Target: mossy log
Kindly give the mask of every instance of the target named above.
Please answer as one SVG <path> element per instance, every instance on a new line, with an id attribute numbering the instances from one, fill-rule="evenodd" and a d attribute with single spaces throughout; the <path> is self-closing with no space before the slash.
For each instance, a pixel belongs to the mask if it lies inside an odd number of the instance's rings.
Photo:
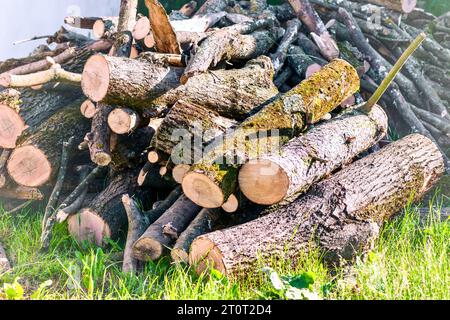
<path id="1" fill-rule="evenodd" d="M 82 87 L 85 94 L 94 101 L 101 101 L 111 104 L 124 105 L 139 110 L 154 108 L 162 105 L 171 106 L 181 99 L 189 102 L 196 103 L 216 111 L 223 116 L 240 119 L 244 118 L 257 106 L 276 95 L 278 91 L 273 83 L 273 67 L 269 58 L 263 56 L 248 62 L 244 68 L 231 70 L 217 70 L 191 78 L 187 85 L 180 85 L 179 80 L 184 69 L 173 67 L 165 66 L 148 62 L 144 59 L 133 59 L 99 56 L 94 56 L 87 62 L 82 79 Z"/>
<path id="2" fill-rule="evenodd" d="M 369 114 L 365 114 L 356 108 L 330 121 L 325 122 L 311 129 L 301 136 L 290 141 L 280 149 L 280 153 L 265 155 L 249 162 L 242 167 L 239 173 L 239 187 L 243 194 L 252 202 L 263 205 L 270 205 L 281 202 L 286 203 L 292 202 L 301 194 L 307 191 L 312 184 L 317 182 L 339 168 L 350 163 L 358 155 L 373 146 L 384 137 L 387 131 L 388 123 L 387 116 L 381 107 L 375 105 Z"/>
<path id="3" fill-rule="evenodd" d="M 123 206 L 121 199 L 124 194 L 134 195 L 138 189 L 137 180 L 137 174 L 136 170 L 126 170 L 118 174 L 111 180 L 106 188 L 93 199 L 89 206 L 82 209 L 77 214 L 73 215 L 68 218 L 68 228 L 71 235 L 78 241 L 87 241 L 100 246 L 104 245 L 107 238 L 117 240 L 121 231 L 126 230 L 127 220 L 127 215 Z"/>
<path id="4" fill-rule="evenodd" d="M 211 142 L 212 140 L 226 131 L 238 125 L 237 121 L 220 116 L 217 112 L 192 103 L 189 103 L 179 100 L 172 108 L 163 121 L 151 142 L 151 147 L 171 156 L 172 160 L 179 159 L 188 164 L 192 163 L 195 154 L 202 154 L 203 146 Z M 191 141 L 201 141 L 198 145 L 199 149 L 195 149 L 196 143 L 191 147 Z M 180 148 L 183 150 L 178 150 L 177 146 L 184 146 L 185 143 L 189 150 L 185 148 Z M 177 136 L 177 133 L 182 133 L 184 136 Z M 190 151 L 190 155 L 186 154 L 186 151 Z M 189 141 L 180 141 L 181 138 Z"/>
<path id="5" fill-rule="evenodd" d="M 238 165 L 232 160 L 237 158 L 241 164 L 249 159 L 256 158 L 287 142 L 292 138 L 300 134 L 305 128 L 309 124 L 318 122 L 324 115 L 331 111 L 359 89 L 359 78 L 355 69 L 344 60 L 336 59 L 316 73 L 285 94 L 280 96 L 265 106 L 257 113 L 246 120 L 206 154 L 200 162 L 191 167 L 191 171 L 184 177 L 182 185 L 185 193 L 192 201 L 205 208 L 220 208 L 228 198 L 236 190 Z M 272 130 L 278 130 L 275 134 L 267 135 Z"/>
<path id="6" fill-rule="evenodd" d="M 298 199 L 288 206 L 268 209 L 263 217 L 239 226 L 211 233 L 197 238 L 192 245 L 189 259 L 199 273 L 211 266 L 228 276 L 255 270 L 258 259 L 271 259 L 278 257 L 295 263 L 297 256 L 315 247 L 323 251 L 325 261 L 331 264 L 339 263 L 343 260 L 352 260 L 357 254 L 367 252 L 379 234 L 380 226 L 410 201 L 417 201 L 435 184 L 444 172 L 444 160 L 438 148 L 430 139 L 418 134 L 414 134 L 406 137 L 352 164 L 328 179 L 318 184 L 306 195 Z"/>
<path id="7" fill-rule="evenodd" d="M 79 112 L 78 104 L 73 105 L 58 112 L 37 128 L 35 132 L 25 137 L 19 142 L 18 146 L 12 153 L 8 160 L 7 167 L 8 173 L 12 180 L 20 185 L 30 187 L 36 187 L 41 186 L 55 178 L 59 168 L 63 141 L 67 141 L 70 137 L 74 137 L 74 141 L 79 144 L 83 139 L 84 133 L 89 130 L 89 123 Z"/>
<path id="8" fill-rule="evenodd" d="M 200 211 L 201 208 L 188 199 L 186 196 L 182 195 L 160 218 L 153 223 L 135 243 L 133 246 L 133 254 L 136 259 L 143 261 L 155 260 L 161 257 L 176 240 L 181 233 L 185 230 Z"/>

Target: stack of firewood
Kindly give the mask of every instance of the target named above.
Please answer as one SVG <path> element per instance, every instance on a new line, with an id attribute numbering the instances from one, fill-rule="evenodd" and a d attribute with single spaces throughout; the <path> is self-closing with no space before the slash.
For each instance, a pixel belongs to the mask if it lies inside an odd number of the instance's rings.
<path id="1" fill-rule="evenodd" d="M 65 23 L 75 28 L 91 29 L 96 41 L 63 28 L 47 40 L 58 45 L 52 50 L 42 45 L 30 57 L 0 62 L 0 145 L 3 149 L 0 159 L 0 197 L 27 201 L 49 199 L 44 216 L 41 242 L 44 250 L 49 246 L 54 224 L 66 222 L 74 239 L 104 245 L 107 238 L 117 240 L 128 230 L 123 267 L 126 272 L 138 270 L 142 261 L 155 260 L 169 253 L 175 262 L 191 262 L 199 272 L 211 266 L 228 275 L 256 267 L 258 258 L 282 255 L 293 260 L 314 245 L 324 251 L 327 261 L 351 260 L 355 254 L 369 250 L 383 222 L 399 211 L 410 200 L 420 200 L 445 171 L 450 140 L 448 94 L 450 51 L 449 16 L 437 18 L 415 7 L 415 1 L 399 0 L 290 0 L 274 7 L 263 1 L 208 0 L 198 9 L 195 0 L 168 15 L 158 0 L 147 0 L 149 18 L 136 13 L 137 0 L 121 0 L 120 17 L 66 17 Z M 364 103 L 376 90 L 405 49 L 425 27 L 430 33 L 377 105 Z M 388 128 L 405 137 L 392 143 Z M 189 147 L 180 149 L 179 131 Z"/>

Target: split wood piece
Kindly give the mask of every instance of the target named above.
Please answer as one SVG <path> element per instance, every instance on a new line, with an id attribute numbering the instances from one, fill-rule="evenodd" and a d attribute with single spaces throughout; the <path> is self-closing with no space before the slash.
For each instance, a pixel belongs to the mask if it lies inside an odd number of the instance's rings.
<path id="1" fill-rule="evenodd" d="M 94 101 L 103 101 L 111 104 L 124 105 L 142 110 L 150 110 L 159 106 L 171 106 L 181 99 L 185 101 L 195 103 L 216 111 L 223 116 L 238 119 L 245 119 L 251 111 L 279 93 L 273 82 L 273 67 L 269 57 L 262 56 L 247 63 L 245 67 L 240 69 L 211 71 L 194 77 L 185 85 L 178 84 L 183 70 L 180 68 L 168 67 L 152 64 L 139 59 L 134 60 L 122 58 L 95 56 L 87 62 L 82 79 L 83 92 Z"/>
<path id="2" fill-rule="evenodd" d="M 45 209 L 44 216 L 42 222 L 42 230 L 41 234 L 40 239 L 41 250 L 47 251 L 50 245 L 50 242 L 52 238 L 53 228 L 56 221 L 56 208 L 63 184 L 65 180 L 69 160 L 74 143 L 75 137 L 70 137 L 68 141 L 63 142 L 60 165 L 59 171 L 56 180 L 53 190 L 50 195 L 49 200 Z"/>
<path id="3" fill-rule="evenodd" d="M 275 53 L 270 56 L 272 60 L 274 65 L 275 75 L 277 75 L 282 68 L 286 59 L 288 56 L 288 51 L 290 46 L 297 38 L 298 33 L 301 26 L 301 22 L 296 18 L 295 19 L 289 20 L 286 24 L 286 30 L 284 35 Z"/>
<path id="4" fill-rule="evenodd" d="M 143 40 L 151 31 L 149 18 L 145 17 L 141 17 L 136 23 L 133 30 L 133 38 L 137 41 Z"/>
<path id="5" fill-rule="evenodd" d="M 86 241 L 101 246 L 105 244 L 106 238 L 117 240 L 121 231 L 123 230 L 127 223 L 127 216 L 121 201 L 122 194 L 128 194 L 133 195 L 137 189 L 137 173 L 133 170 L 126 170 L 116 175 L 111 181 L 104 191 L 98 194 L 88 207 L 81 209 L 79 213 L 68 218 L 68 228 L 71 235 L 79 242 Z"/>
<path id="6" fill-rule="evenodd" d="M 166 12 L 164 8 L 160 2 L 156 0 L 145 0 L 145 3 L 149 11 L 149 16 L 150 24 L 153 36 L 155 41 L 155 45 L 157 52 L 164 53 L 177 54 L 181 54 L 180 46 L 177 40 L 176 34 L 171 24 Z"/>
<path id="7" fill-rule="evenodd" d="M 180 99 L 172 108 L 163 121 L 151 143 L 151 147 L 166 154 L 171 155 L 171 160 L 177 164 L 185 163 L 189 164 L 193 161 L 198 161 L 202 154 L 203 148 L 225 132 L 237 126 L 239 122 L 220 116 L 218 113 L 196 104 L 184 102 Z M 197 142 L 192 145 L 193 141 Z"/>
<path id="8" fill-rule="evenodd" d="M 118 32 L 133 31 L 133 29 L 136 23 L 137 10 L 138 4 L 138 0 L 121 0 L 120 10 L 117 29 Z"/>
<path id="9" fill-rule="evenodd" d="M 75 214 L 82 207 L 88 192 L 89 185 L 93 179 L 95 179 L 100 171 L 100 167 L 96 167 L 95 169 L 90 172 L 90 166 L 80 166 L 77 170 L 80 177 L 80 183 L 60 204 L 57 209 L 56 218 L 56 222 L 59 223 L 66 221 L 70 214 Z"/>
<path id="10" fill-rule="evenodd" d="M 194 239 L 204 234 L 211 232 L 217 224 L 222 215 L 221 209 L 203 209 L 190 224 L 186 230 L 182 233 L 181 233 L 172 250 L 171 249 L 171 254 L 172 260 L 176 263 L 189 263 L 189 249 Z"/>
<path id="11" fill-rule="evenodd" d="M 311 5 L 308 0 L 288 0 L 294 10 L 299 19 L 303 22 L 311 33 L 311 37 L 312 36 L 322 55 L 329 61 L 335 58 L 339 57 L 339 50 L 337 45 L 335 41 L 330 34 L 327 29 L 323 22 L 317 13 Z"/>
<path id="12" fill-rule="evenodd" d="M 301 194 L 307 191 L 311 185 L 329 175 L 337 169 L 350 163 L 358 155 L 367 150 L 381 140 L 387 132 L 388 122 L 387 116 L 381 107 L 375 105 L 369 115 L 361 112 L 356 108 L 332 120 L 318 125 L 299 137 L 292 140 L 281 148 L 280 153 L 269 155 L 265 155 L 249 162 L 242 167 L 239 173 L 239 187 L 243 194 L 252 202 L 263 205 L 272 205 L 280 202 L 289 203 L 296 199 Z"/>
<path id="13" fill-rule="evenodd" d="M 303 79 L 307 79 L 308 78 L 315 73 L 321 70 L 322 65 L 317 63 L 312 60 L 310 56 L 305 53 L 300 47 L 296 46 L 289 46 L 288 57 L 289 64 L 296 74 Z"/>
<path id="14" fill-rule="evenodd" d="M 152 164 L 159 164 L 166 163 L 169 159 L 170 157 L 171 156 L 163 152 L 157 150 L 153 150 L 149 152 L 147 157 L 149 162 Z"/>
<path id="15" fill-rule="evenodd" d="M 263 217 L 239 226 L 207 234 L 196 239 L 192 244 L 189 259 L 191 264 L 195 266 L 198 273 L 212 267 L 227 275 L 237 275 L 241 273 L 255 271 L 258 259 L 271 259 L 279 257 L 296 263 L 299 255 L 315 247 L 323 251 L 325 261 L 330 264 L 338 264 L 343 260 L 353 260 L 357 254 L 365 253 L 372 248 L 374 240 L 379 236 L 381 224 L 391 217 L 411 201 L 416 201 L 422 198 L 427 191 L 431 189 L 445 171 L 442 155 L 436 145 L 430 139 L 418 134 L 413 134 L 393 143 L 379 151 L 364 158 L 345 168 L 330 178 L 316 185 L 309 193 L 295 201 L 289 206 L 269 208 Z"/>
<path id="16" fill-rule="evenodd" d="M 135 258 L 141 261 L 158 260 L 167 250 L 177 240 L 179 236 L 189 225 L 196 216 L 200 212 L 201 208 L 189 200 L 186 196 L 182 195 L 159 219 L 155 221 L 133 245 L 133 254 Z"/>
<path id="17" fill-rule="evenodd" d="M 92 119 L 94 116 L 97 110 L 97 108 L 96 103 L 90 100 L 90 99 L 86 99 L 82 104 L 80 108 L 80 111 L 83 116 L 88 119 Z"/>
<path id="18" fill-rule="evenodd" d="M 10 157 L 7 164 L 7 168 L 10 178 L 20 185 L 30 187 L 37 187 L 41 186 L 55 178 L 60 164 L 63 141 L 67 141 L 70 137 L 74 137 L 75 143 L 79 144 L 83 139 L 83 133 L 89 129 L 88 121 L 80 114 L 77 105 L 61 110 L 46 121 L 32 134 L 26 137 L 13 152 Z"/>
<path id="19" fill-rule="evenodd" d="M 12 150 L 10 149 L 3 149 L 0 155 L 0 189 L 6 186 L 7 182 L 7 178 L 6 165 L 9 158 L 12 152 Z"/>
<path id="20" fill-rule="evenodd" d="M 111 151 L 110 140 L 111 132 L 108 125 L 107 119 L 109 114 L 113 109 L 111 106 L 100 103 L 97 106 L 97 111 L 94 116 L 92 120 L 91 129 L 89 137 L 89 146 L 91 161 L 100 166 L 108 166 L 111 162 Z"/>
<path id="21" fill-rule="evenodd" d="M 138 113 L 130 109 L 124 108 L 115 108 L 108 116 L 108 124 L 112 132 L 116 133 L 121 135 L 129 133 L 135 130 L 140 127 L 147 125 L 144 120 L 140 117 Z"/>
<path id="22" fill-rule="evenodd" d="M 4 188 L 0 189 L 0 198 L 12 199 L 21 200 L 35 200 L 40 201 L 44 199 L 44 195 L 39 189 L 35 188 L 26 187 L 20 186 L 13 186 L 15 187 Z"/>
<path id="23" fill-rule="evenodd" d="M 1 275 L 11 270 L 11 266 L 7 256 L 6 253 L 6 252 L 1 243 L 0 244 L 0 275 Z"/>
<path id="24" fill-rule="evenodd" d="M 101 18 L 96 21 L 93 26 L 92 30 L 94 38 L 98 39 L 103 38 L 108 38 L 112 35 L 118 31 L 118 27 L 119 19 L 118 17 L 109 17 L 105 18 Z"/>
<path id="25" fill-rule="evenodd" d="M 417 4 L 417 0 L 366 0 L 363 2 L 367 2 L 372 3 L 376 5 L 382 6 L 386 8 L 400 12 L 406 13 L 410 13 L 415 9 Z M 360 2 L 362 1 L 358 0 L 356 1 Z"/>
<path id="26" fill-rule="evenodd" d="M 204 73 L 211 67 L 215 67 L 220 62 L 224 60 L 249 60 L 265 54 L 273 47 L 277 39 L 273 36 L 273 32 L 266 30 L 256 31 L 257 29 L 270 27 L 273 21 L 268 19 L 252 23 L 248 23 L 240 25 L 235 25 L 231 27 L 220 29 L 214 32 L 201 42 L 195 53 L 194 57 L 190 60 L 181 79 L 181 83 L 185 84 L 192 77 L 199 74 Z"/>
<path id="27" fill-rule="evenodd" d="M 182 183 L 184 177 L 190 170 L 191 166 L 186 164 L 179 164 L 174 167 L 172 171 L 172 176 L 175 181 L 176 182 L 180 184 Z"/>
<path id="28" fill-rule="evenodd" d="M 81 81 L 81 74 L 74 73 L 65 71 L 60 65 L 53 65 L 53 67 L 48 70 L 26 75 L 14 75 L 6 73 L 0 77 L 0 85 L 6 88 L 10 88 L 31 87 L 45 84 L 49 82 L 67 82 L 74 85 L 80 85 Z"/>
<path id="29" fill-rule="evenodd" d="M 162 190 L 170 190 L 176 187 L 176 183 L 172 180 L 166 177 L 162 177 L 159 172 L 160 168 L 159 166 L 152 164 L 147 162 L 141 170 L 138 176 L 137 181 L 138 185 L 143 188 L 146 188 Z"/>
<path id="30" fill-rule="evenodd" d="M 135 273 L 139 271 L 142 266 L 139 262 L 133 255 L 133 245 L 145 231 L 148 227 L 150 223 L 147 216 L 141 212 L 136 203 L 128 194 L 122 196 L 122 202 L 126 212 L 128 220 L 128 229 L 126 242 L 124 250 L 124 254 L 122 268 L 123 273 Z"/>
<path id="31" fill-rule="evenodd" d="M 280 96 L 265 106 L 257 113 L 246 120 L 233 131 L 223 138 L 223 142 L 216 145 L 204 155 L 203 159 L 192 167 L 190 172 L 185 177 L 182 184 L 184 192 L 192 201 L 205 208 L 220 208 L 228 198 L 235 190 L 237 182 L 237 163 L 232 159 L 238 159 L 239 163 L 245 162 L 249 159 L 254 159 L 272 151 L 292 138 L 299 135 L 308 124 L 319 122 L 323 116 L 333 110 L 359 89 L 360 81 L 356 71 L 347 61 L 336 59 L 319 71 L 285 94 Z M 272 130 L 278 130 L 274 134 Z M 270 137 L 268 131 L 272 131 Z"/>

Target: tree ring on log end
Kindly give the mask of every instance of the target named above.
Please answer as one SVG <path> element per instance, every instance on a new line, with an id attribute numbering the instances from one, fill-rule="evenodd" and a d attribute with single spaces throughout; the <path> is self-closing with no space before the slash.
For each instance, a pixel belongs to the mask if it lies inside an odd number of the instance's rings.
<path id="1" fill-rule="evenodd" d="M 191 251 L 189 255 L 189 264 L 194 266 L 197 274 L 199 275 L 205 271 L 214 268 L 226 276 L 226 269 L 223 260 L 223 256 L 219 249 L 215 245 L 212 241 L 206 238 L 200 237 L 193 241 L 193 243 L 191 247 Z"/>
<path id="2" fill-rule="evenodd" d="M 106 59 L 101 55 L 95 55 L 88 59 L 85 65 L 82 76 L 82 81 L 81 83 L 84 94 L 94 102 L 99 102 L 103 100 L 107 94 L 109 86 L 110 78 L 110 71 L 108 63 Z"/>
<path id="3" fill-rule="evenodd" d="M 25 129 L 25 123 L 17 112 L 11 108 L 5 105 L 0 105 L 0 147 L 4 148 L 11 149 L 16 147 L 16 142 L 19 137 Z"/>
<path id="4" fill-rule="evenodd" d="M 199 206 L 208 209 L 219 208 L 223 205 L 224 201 L 224 196 L 222 190 L 211 180 L 203 174 L 193 172 L 187 174 L 184 178 L 182 184 L 183 191 L 186 196 L 193 202 Z"/>
<path id="5" fill-rule="evenodd" d="M 159 241 L 149 238 L 142 238 L 135 243 L 133 247 L 133 254 L 135 258 L 141 261 L 146 261 L 155 260 L 161 257 L 163 253 L 163 247 Z"/>
<path id="6" fill-rule="evenodd" d="M 108 166 L 111 162 L 112 160 L 111 155 L 105 152 L 97 152 L 94 156 L 94 162 L 100 166 L 104 167 Z"/>
<path id="7" fill-rule="evenodd" d="M 133 31 L 133 35 L 134 39 L 139 41 L 140 40 L 144 39 L 150 32 L 151 31 L 150 26 L 150 22 L 148 18 L 146 17 L 142 17 L 137 21 Z"/>
<path id="8" fill-rule="evenodd" d="M 88 119 L 92 119 L 94 116 L 97 110 L 97 109 L 94 103 L 88 99 L 84 102 L 82 104 L 80 108 L 80 112 L 82 113 L 84 117 Z"/>
<path id="9" fill-rule="evenodd" d="M 50 178 L 52 171 L 51 165 L 43 151 L 36 147 L 31 145 L 27 146 L 21 147 L 15 149 L 8 160 L 7 169 L 9 174 L 14 181 L 20 185 L 28 187 L 39 187 L 46 183 Z"/>
<path id="10" fill-rule="evenodd" d="M 137 118 L 135 114 L 131 113 L 127 110 L 119 108 L 115 108 L 108 116 L 108 124 L 110 128 L 114 133 L 119 134 L 127 134 L 136 127 L 137 122 Z"/>
<path id="11" fill-rule="evenodd" d="M 237 211 L 239 207 L 239 201 L 237 197 L 233 194 L 231 195 L 230 195 L 226 202 L 222 205 L 222 209 L 226 212 L 229 213 L 233 213 Z"/>
<path id="12" fill-rule="evenodd" d="M 95 22 L 92 29 L 93 33 L 93 36 L 97 39 L 102 38 L 105 33 L 105 24 L 103 20 L 100 19 L 96 21 Z"/>
<path id="13" fill-rule="evenodd" d="M 95 244 L 101 246 L 103 243 L 104 238 L 111 238 L 111 232 L 109 227 L 102 218 L 95 213 L 88 209 L 83 209 L 79 214 L 73 215 L 68 218 L 68 229 L 70 233 L 78 242 L 87 241 Z"/>
<path id="14" fill-rule="evenodd" d="M 257 204 L 264 205 L 271 205 L 280 202 L 286 195 L 288 191 L 290 182 L 288 176 L 280 166 L 272 161 L 260 159 L 261 160 L 251 160 L 242 167 L 239 173 L 238 179 L 240 188 L 243 194 L 251 201 Z"/>

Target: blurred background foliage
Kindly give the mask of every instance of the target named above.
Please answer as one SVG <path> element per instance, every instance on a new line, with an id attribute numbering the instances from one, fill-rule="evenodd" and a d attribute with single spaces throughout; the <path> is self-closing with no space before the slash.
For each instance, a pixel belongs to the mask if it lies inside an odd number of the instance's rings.
<path id="1" fill-rule="evenodd" d="M 438 16 L 450 11 L 450 0 L 419 0 L 419 6 L 432 13 Z M 178 9 L 190 0 L 159 0 L 166 8 L 170 12 L 171 10 Z M 140 6 L 139 11 L 144 14 L 148 13 L 146 8 L 144 0 L 140 0 Z M 283 2 L 285 0 L 269 0 L 268 2 L 271 4 L 278 4 Z M 197 1 L 200 4 L 204 2 L 204 0 Z"/>

